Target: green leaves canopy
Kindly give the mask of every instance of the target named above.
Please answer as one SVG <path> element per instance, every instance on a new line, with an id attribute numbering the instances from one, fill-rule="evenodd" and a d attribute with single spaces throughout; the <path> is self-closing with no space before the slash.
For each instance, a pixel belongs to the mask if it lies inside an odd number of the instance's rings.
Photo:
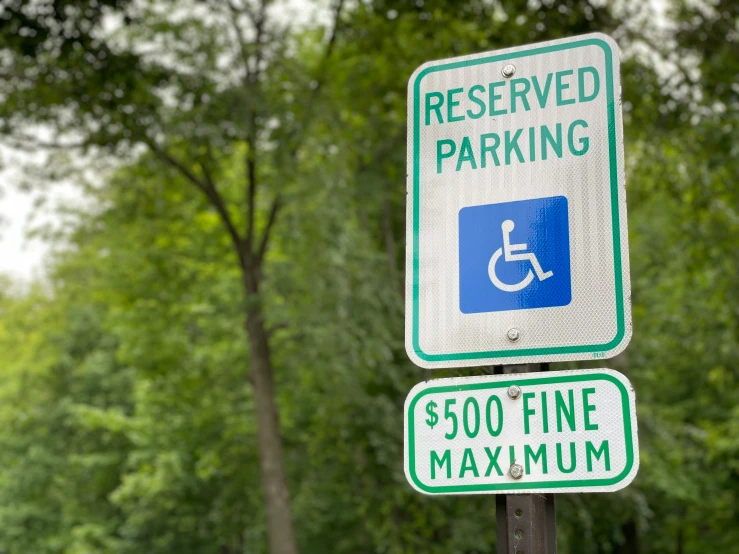
<path id="1" fill-rule="evenodd" d="M 494 502 L 488 497 L 428 498 L 413 493 L 402 474 L 401 408 L 405 394 L 422 376 L 406 359 L 403 348 L 402 264 L 404 231 L 405 85 L 412 70 L 424 60 L 597 30 L 616 33 L 628 55 L 623 69 L 635 333 L 626 359 L 619 362 L 637 389 L 642 465 L 634 485 L 617 494 L 561 496 L 558 501 L 561 552 L 731 552 L 739 539 L 736 531 L 739 455 L 737 225 L 736 6 L 721 1 L 710 10 L 676 3 L 669 7 L 678 27 L 671 44 L 656 30 L 587 3 L 451 2 L 446 1 L 363 3 L 344 13 L 331 57 L 323 62 L 318 52 L 323 33 L 272 27 L 274 46 L 257 86 L 230 72 L 218 55 L 241 50 L 228 32 L 234 16 L 226 3 L 192 2 L 181 21 L 167 16 L 174 3 L 77 2 L 3 3 L 0 49 L 3 53 L 0 120 L 4 134 L 24 142 L 27 123 L 41 123 L 119 155 L 122 168 L 97 191 L 96 208 L 67 230 L 65 245 L 51 265 L 48 284 L 19 295 L 9 283 L 1 300 L 0 351 L 5 378 L 0 386 L 0 551 L 11 553 L 247 553 L 267 551 L 250 389 L 242 380 L 248 357 L 241 330 L 243 309 L 238 269 L 217 212 L 153 153 L 129 149 L 136 142 L 164 145 L 218 178 L 234 220 L 244 225 L 243 156 L 254 143 L 268 153 L 259 170 L 271 187 L 285 186 L 289 193 L 266 264 L 263 297 L 272 346 L 293 510 L 302 553 L 417 552 L 470 554 L 494 551 Z M 696 70 L 677 67 L 666 78 L 629 51 L 639 41 L 672 48 L 678 60 L 696 60 Z M 118 17 L 105 41 L 98 34 L 105 13 Z M 157 44 L 157 56 L 134 51 L 139 44 Z M 256 112 L 277 114 L 275 121 L 251 120 Z M 165 51 L 176 53 L 179 64 L 166 64 Z M 268 206 L 258 205 L 257 218 L 265 223 Z"/>

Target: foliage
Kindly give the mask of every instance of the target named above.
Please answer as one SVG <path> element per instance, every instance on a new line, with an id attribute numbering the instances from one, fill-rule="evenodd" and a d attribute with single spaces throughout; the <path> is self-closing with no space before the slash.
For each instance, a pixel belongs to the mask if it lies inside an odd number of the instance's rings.
<path id="1" fill-rule="evenodd" d="M 257 88 L 226 87 L 218 57 L 228 20 L 170 19 L 166 3 L 52 2 L 68 29 L 48 26 L 43 18 L 22 22 L 23 3 L 5 2 L 0 52 L 13 52 L 12 74 L 2 85 L 1 129 L 11 139 L 24 141 L 28 121 L 71 131 L 118 158 L 121 167 L 94 191 L 94 205 L 65 230 L 46 282 L 20 293 L 11 283 L 2 283 L 0 331 L 0 553 L 260 553 L 268 551 L 266 515 L 261 490 L 253 389 L 244 379 L 250 352 L 243 334 L 245 303 L 241 271 L 221 216 L 207 197 L 191 192 L 187 176 L 162 163 L 160 147 L 187 160 L 198 178 L 211 171 L 240 230 L 245 225 L 244 160 L 254 143 L 266 152 L 258 168 L 271 194 L 280 189 L 286 199 L 265 260 L 261 297 L 272 350 L 285 459 L 301 553 L 410 552 L 474 554 L 495 551 L 493 497 L 429 498 L 413 493 L 403 477 L 401 409 L 406 392 L 424 376 L 407 361 L 403 346 L 403 296 L 406 79 L 425 60 L 598 30 L 616 35 L 627 53 L 623 75 L 634 324 L 634 338 L 619 368 L 628 374 L 637 390 L 642 464 L 635 483 L 622 492 L 605 495 L 568 495 L 558 498 L 560 552 L 687 553 L 736 551 L 739 496 L 739 279 L 737 166 L 736 3 L 671 3 L 674 28 L 657 29 L 639 19 L 640 2 L 621 12 L 587 2 L 377 1 L 351 5 L 342 15 L 331 57 L 321 60 L 322 29 L 293 30 L 279 39 Z M 190 65 L 168 65 L 160 58 L 111 50 L 90 31 L 105 13 L 123 13 L 115 40 L 162 41 Z M 256 144 L 249 120 L 257 108 L 282 115 L 279 124 L 260 121 L 263 132 Z M 629 47 L 646 44 L 673 69 L 667 76 L 634 52 Z M 295 101 L 312 97 L 323 69 L 328 76 L 310 105 Z M 264 229 L 270 205 L 257 206 L 257 222 Z M 167 89 L 179 103 L 167 105 Z"/>

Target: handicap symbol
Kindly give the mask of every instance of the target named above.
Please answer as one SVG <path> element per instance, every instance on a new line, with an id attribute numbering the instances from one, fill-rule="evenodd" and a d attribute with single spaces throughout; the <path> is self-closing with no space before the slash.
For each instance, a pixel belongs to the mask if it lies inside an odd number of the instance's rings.
<path id="1" fill-rule="evenodd" d="M 531 262 L 537 277 L 541 281 L 553 276 L 553 271 L 544 272 L 541 267 L 536 256 L 533 252 L 514 254 L 513 251 L 525 251 L 527 248 L 527 244 L 510 244 L 510 234 L 516 226 L 512 220 L 504 220 L 501 226 L 503 237 L 503 247 L 497 249 L 491 258 L 488 265 L 488 271 L 489 277 L 493 284 L 499 289 L 506 292 L 514 292 L 522 290 L 530 284 L 534 276 L 530 268 L 524 279 L 517 283 L 512 285 L 504 283 L 498 279 L 495 269 L 498 259 L 503 255 L 506 262 L 527 260 Z"/>

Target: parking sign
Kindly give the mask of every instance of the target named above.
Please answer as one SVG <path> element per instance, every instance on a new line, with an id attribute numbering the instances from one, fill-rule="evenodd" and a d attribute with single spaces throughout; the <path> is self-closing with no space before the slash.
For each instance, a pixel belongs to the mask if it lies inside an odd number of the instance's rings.
<path id="1" fill-rule="evenodd" d="M 420 383 L 411 390 L 405 402 L 405 473 L 410 484 L 418 491 L 428 494 L 505 494 L 531 492 L 611 492 L 627 486 L 635 477 L 639 466 L 639 452 L 634 390 L 626 377 L 610 369 L 585 370 L 438 379 Z"/>
<path id="2" fill-rule="evenodd" d="M 590 35 L 428 63 L 418 68 L 409 81 L 406 321 L 406 350 L 413 361 L 423 367 L 450 367 L 573 360 L 612 357 L 625 348 L 631 336 L 630 300 L 618 48 L 605 34 Z"/>

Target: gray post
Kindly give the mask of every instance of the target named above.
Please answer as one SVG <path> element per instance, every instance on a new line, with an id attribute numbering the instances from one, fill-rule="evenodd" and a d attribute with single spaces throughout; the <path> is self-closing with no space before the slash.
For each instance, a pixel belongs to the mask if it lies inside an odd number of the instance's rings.
<path id="1" fill-rule="evenodd" d="M 497 554 L 556 554 L 556 528 L 554 494 L 509 494 L 511 495 L 496 495 Z M 523 364 L 521 365 L 496 366 L 495 373 L 509 374 L 548 371 L 548 364 Z"/>

